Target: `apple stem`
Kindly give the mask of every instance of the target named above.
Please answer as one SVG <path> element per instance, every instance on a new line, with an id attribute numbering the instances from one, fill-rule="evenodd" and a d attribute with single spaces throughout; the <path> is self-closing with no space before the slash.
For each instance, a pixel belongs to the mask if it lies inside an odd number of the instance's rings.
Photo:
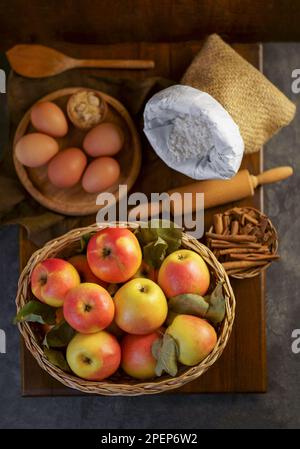
<path id="1" fill-rule="evenodd" d="M 104 258 L 110 256 L 111 254 L 111 249 L 106 247 L 104 247 L 102 251 L 102 255 Z"/>

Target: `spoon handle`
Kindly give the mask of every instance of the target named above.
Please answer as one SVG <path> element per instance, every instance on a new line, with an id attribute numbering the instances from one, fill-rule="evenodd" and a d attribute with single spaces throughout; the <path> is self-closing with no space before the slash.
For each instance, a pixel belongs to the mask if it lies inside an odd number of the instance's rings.
<path id="1" fill-rule="evenodd" d="M 153 60 L 143 60 L 135 59 L 137 60 L 123 59 L 100 59 L 102 60 L 94 59 L 82 59 L 78 60 L 74 59 L 76 67 L 86 67 L 108 69 L 151 69 L 155 67 L 155 64 Z"/>

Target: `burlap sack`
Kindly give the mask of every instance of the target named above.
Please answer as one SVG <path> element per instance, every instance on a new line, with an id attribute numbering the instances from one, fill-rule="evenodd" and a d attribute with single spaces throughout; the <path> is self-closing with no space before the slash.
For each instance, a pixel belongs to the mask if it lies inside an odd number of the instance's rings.
<path id="1" fill-rule="evenodd" d="M 245 146 L 245 153 L 251 153 L 256 151 L 281 128 L 289 124 L 294 117 L 296 108 L 294 104 L 281 92 L 260 72 L 250 64 L 217 35 L 213 34 L 207 38 L 202 48 L 189 67 L 182 78 L 181 83 L 201 90 L 210 94 L 227 110 L 239 127 Z"/>

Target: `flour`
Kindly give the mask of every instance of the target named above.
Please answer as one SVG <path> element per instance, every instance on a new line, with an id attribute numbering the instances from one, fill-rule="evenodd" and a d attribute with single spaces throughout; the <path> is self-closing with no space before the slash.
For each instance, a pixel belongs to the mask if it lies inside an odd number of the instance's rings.
<path id="1" fill-rule="evenodd" d="M 244 144 L 238 127 L 226 110 L 213 98 L 208 94 L 188 86 L 174 85 L 154 95 L 147 103 L 144 112 L 144 131 L 155 152 L 168 166 L 194 179 L 228 179 L 235 175 L 239 168 L 243 154 Z"/>
<path id="2" fill-rule="evenodd" d="M 183 117 L 176 117 L 174 121 L 174 125 L 172 133 L 170 133 L 168 140 L 168 146 L 170 151 L 178 162 L 195 157 L 202 158 L 207 156 L 213 144 L 213 140 L 211 131 L 203 119 L 199 117 L 191 117 L 187 115 Z"/>

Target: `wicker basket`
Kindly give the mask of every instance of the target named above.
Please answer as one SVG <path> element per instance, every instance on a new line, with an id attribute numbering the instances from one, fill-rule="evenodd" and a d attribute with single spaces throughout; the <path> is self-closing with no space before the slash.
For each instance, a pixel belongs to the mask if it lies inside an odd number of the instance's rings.
<path id="1" fill-rule="evenodd" d="M 17 324 L 24 339 L 26 346 L 42 368 L 53 377 L 68 387 L 87 393 L 115 396 L 119 395 L 130 396 L 161 393 L 181 386 L 196 379 L 208 370 L 222 354 L 231 333 L 235 315 L 235 297 L 227 275 L 221 264 L 217 260 L 208 248 L 189 235 L 184 234 L 182 243 L 183 247 L 193 250 L 200 254 L 209 266 L 214 281 L 222 281 L 226 304 L 226 315 L 218 331 L 218 339 L 215 348 L 199 365 L 192 367 L 180 367 L 178 375 L 173 378 L 167 375 L 150 381 L 136 381 L 122 373 L 118 372 L 107 380 L 99 382 L 85 380 L 63 371 L 49 362 L 40 346 L 30 323 L 25 322 Z M 80 238 L 87 233 L 94 233 L 99 229 L 99 225 L 95 224 L 87 227 L 75 229 L 60 237 L 47 243 L 44 247 L 36 251 L 29 260 L 19 279 L 16 303 L 18 312 L 24 306 L 30 296 L 30 276 L 37 263 L 50 257 L 68 257 L 74 254 L 74 250 L 79 247 Z M 133 230 L 138 227 L 138 223 L 117 222 L 118 226 L 127 227 Z M 101 228 L 108 226 L 104 224 Z"/>
<path id="2" fill-rule="evenodd" d="M 267 230 L 270 231 L 274 238 L 274 242 L 271 246 L 270 250 L 270 254 L 276 255 L 278 250 L 278 235 L 276 230 L 270 219 L 261 211 L 251 206 L 243 207 L 239 208 L 243 212 L 255 211 L 256 215 L 267 219 Z M 251 278 L 255 277 L 267 269 L 271 265 L 272 261 L 266 261 L 265 264 L 258 267 L 253 267 L 246 269 L 240 271 L 233 274 L 229 274 L 229 276 L 238 279 L 244 279 Z M 233 210 L 238 208 L 233 209 L 225 210 L 224 214 L 230 214 Z M 210 227 L 209 232 L 213 232 L 213 226 Z"/>

